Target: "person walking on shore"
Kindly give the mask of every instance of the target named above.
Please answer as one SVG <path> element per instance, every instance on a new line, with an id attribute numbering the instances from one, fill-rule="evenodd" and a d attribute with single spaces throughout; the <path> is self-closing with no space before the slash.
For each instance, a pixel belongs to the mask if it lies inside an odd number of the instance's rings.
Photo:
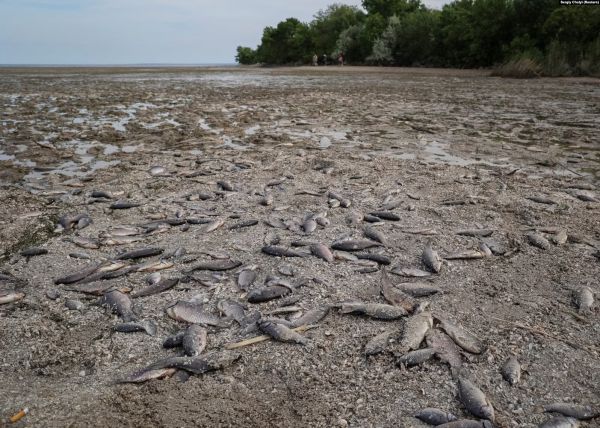
<path id="1" fill-rule="evenodd" d="M 316 53 L 315 53 L 312 58 L 312 64 L 313 66 L 317 66 L 318 64 L 318 57 Z"/>
<path id="2" fill-rule="evenodd" d="M 340 52 L 340 53 L 338 57 L 338 62 L 340 66 L 343 66 L 344 64 L 344 57 L 343 52 Z"/>

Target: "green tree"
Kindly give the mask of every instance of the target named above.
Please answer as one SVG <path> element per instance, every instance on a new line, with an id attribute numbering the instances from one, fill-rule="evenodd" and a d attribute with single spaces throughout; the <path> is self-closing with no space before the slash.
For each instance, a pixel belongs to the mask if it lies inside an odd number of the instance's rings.
<path id="1" fill-rule="evenodd" d="M 257 58 L 260 62 L 279 65 L 284 64 L 295 64 L 308 62 L 312 54 L 313 47 L 310 35 L 309 27 L 295 18 L 289 18 L 281 22 L 275 28 L 267 26 L 264 30 L 260 45 L 257 50 Z"/>
<path id="2" fill-rule="evenodd" d="M 257 58 L 256 51 L 248 47 L 237 46 L 237 53 L 235 59 L 239 64 L 248 65 L 257 63 Z"/>
<path id="3" fill-rule="evenodd" d="M 324 53 L 331 54 L 335 50 L 337 42 L 341 33 L 351 27 L 359 24 L 364 21 L 365 14 L 356 7 L 339 4 L 333 4 L 316 14 L 310 26 L 313 44 L 316 52 L 320 54 Z"/>

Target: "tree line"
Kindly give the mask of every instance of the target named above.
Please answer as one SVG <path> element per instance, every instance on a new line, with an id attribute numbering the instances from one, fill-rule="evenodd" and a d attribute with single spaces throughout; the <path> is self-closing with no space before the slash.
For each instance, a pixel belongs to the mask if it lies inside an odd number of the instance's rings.
<path id="1" fill-rule="evenodd" d="M 336 59 L 341 52 L 347 63 L 404 66 L 424 66 L 465 68 L 526 66 L 529 73 L 550 75 L 600 75 L 600 6 L 561 6 L 559 0 L 456 0 L 439 10 L 428 8 L 419 0 L 362 0 L 362 8 L 336 3 L 315 14 L 312 22 L 304 23 L 295 18 L 290 18 L 264 29 L 260 43 L 256 49 L 241 46 L 237 48 L 236 61 L 241 64 L 296 65 L 311 63 L 314 54 Z"/>

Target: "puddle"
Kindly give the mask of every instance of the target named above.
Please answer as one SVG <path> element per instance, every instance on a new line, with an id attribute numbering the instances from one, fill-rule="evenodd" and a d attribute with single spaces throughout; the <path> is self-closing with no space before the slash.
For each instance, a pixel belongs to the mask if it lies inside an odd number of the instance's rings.
<path id="1" fill-rule="evenodd" d="M 244 130 L 244 134 L 247 136 L 251 136 L 256 134 L 261 127 L 260 125 L 254 125 Z"/>

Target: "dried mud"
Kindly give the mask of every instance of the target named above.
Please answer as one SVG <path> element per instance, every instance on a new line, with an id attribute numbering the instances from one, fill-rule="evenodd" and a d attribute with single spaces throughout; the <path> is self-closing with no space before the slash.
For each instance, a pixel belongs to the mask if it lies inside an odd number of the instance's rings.
<path id="1" fill-rule="evenodd" d="M 133 300 L 138 316 L 157 322 L 158 335 L 112 333 L 119 318 L 92 304 L 93 299 L 52 281 L 92 262 L 70 258 L 68 253 L 85 251 L 96 260 L 139 247 L 184 248 L 202 260 L 211 258 L 200 251 L 228 254 L 234 260 L 258 265 L 257 287 L 281 265 L 291 265 L 297 277 L 319 279 L 293 292 L 303 310 L 350 300 L 384 303 L 379 291 L 381 272 L 357 273 L 363 265 L 345 261 L 330 263 L 315 257 L 278 259 L 260 252 L 266 234 L 275 231 L 285 245 L 299 239 L 329 244 L 343 236 L 362 238 L 362 224 L 347 224 L 348 214 L 373 212 L 388 195 L 402 203 L 394 211 L 402 219 L 373 226 L 386 235 L 390 245 L 372 250 L 392 257 L 392 266 L 425 269 L 420 256 L 428 242 L 443 256 L 458 251 L 477 249 L 480 239 L 455 234 L 462 229 L 484 228 L 494 230 L 491 238 L 508 251 L 507 255 L 445 262 L 440 273 L 424 279 L 444 292 L 425 298 L 433 312 L 458 322 L 486 343 L 483 355 L 463 354 L 464 368 L 495 407 L 498 427 L 535 427 L 549 418 L 541 406 L 557 401 L 600 406 L 600 317 L 597 302 L 589 313 L 579 314 L 572 300 L 572 289 L 588 285 L 599 300 L 600 203 L 575 198 L 572 186 L 585 187 L 598 198 L 600 87 L 597 80 L 571 79 L 516 80 L 493 78 L 474 71 L 341 68 L 308 69 L 0 69 L 0 270 L 24 281 L 17 286 L 27 297 L 0 307 L 0 420 L 27 406 L 31 412 L 12 426 L 289 426 L 426 427 L 411 415 L 420 409 L 435 406 L 463 417 L 470 417 L 457 397 L 457 386 L 447 366 L 435 358 L 410 369 L 397 367 L 390 352 L 365 358 L 364 344 L 388 328 L 402 329 L 405 320 L 381 321 L 331 311 L 318 327 L 306 333 L 312 344 L 305 346 L 268 341 L 241 349 L 242 360 L 228 368 L 180 382 L 173 378 L 136 385 L 114 384 L 117 379 L 178 351 L 162 349 L 163 338 L 184 326 L 164 314 L 169 303 L 194 297 L 215 313 L 222 297 L 245 301 L 232 270 L 211 280 L 211 286 L 184 282 L 163 293 Z M 72 234 L 54 231 L 60 215 L 87 212 L 94 223 L 73 234 L 95 238 L 112 226 L 149 223 L 149 218 L 219 216 L 226 220 L 222 228 L 206 234 L 200 224 L 183 231 L 178 225 L 132 244 L 84 251 L 67 240 Z M 327 211 L 330 224 L 306 236 L 299 230 L 275 230 L 263 222 L 271 216 L 301 222 L 306 214 Z M 551 227 L 565 230 L 570 240 L 544 250 L 529 244 L 526 233 Z M 113 191 L 143 204 L 129 210 L 109 210 L 109 202 L 89 203 L 91 190 Z M 209 332 L 207 350 L 216 350 L 245 337 L 236 326 Z M 501 366 L 514 354 L 523 368 L 522 380 L 513 387 L 502 379 Z M 142 289 L 146 273 L 135 273 L 113 280 L 119 288 Z M 352 201 L 350 208 L 329 208 L 327 190 L 335 190 Z M 27 259 L 18 252 L 32 246 L 44 247 L 49 253 Z M 189 265 L 177 261 L 162 277 L 182 276 Z M 67 299 L 83 300 L 85 309 L 73 312 L 64 307 Z M 278 300 L 248 306 L 264 312 L 278 307 Z M 229 230 L 237 221 L 259 219 L 256 226 Z M 220 192 L 219 179 L 233 183 L 236 192 Z M 265 191 L 275 198 L 272 207 L 259 204 Z M 157 164 L 167 169 L 164 175 L 152 176 L 148 170 Z M 190 200 L 189 195 L 205 192 L 213 196 L 208 200 Z M 526 198 L 536 195 L 555 200 L 544 205 Z M 389 274 L 394 283 L 417 280 Z M 56 301 L 45 296 L 53 288 L 61 293 Z M 417 229 L 434 229 L 435 235 L 412 233 Z M 302 194 L 308 188 L 322 196 Z M 581 426 L 599 426 L 596 419 Z"/>

